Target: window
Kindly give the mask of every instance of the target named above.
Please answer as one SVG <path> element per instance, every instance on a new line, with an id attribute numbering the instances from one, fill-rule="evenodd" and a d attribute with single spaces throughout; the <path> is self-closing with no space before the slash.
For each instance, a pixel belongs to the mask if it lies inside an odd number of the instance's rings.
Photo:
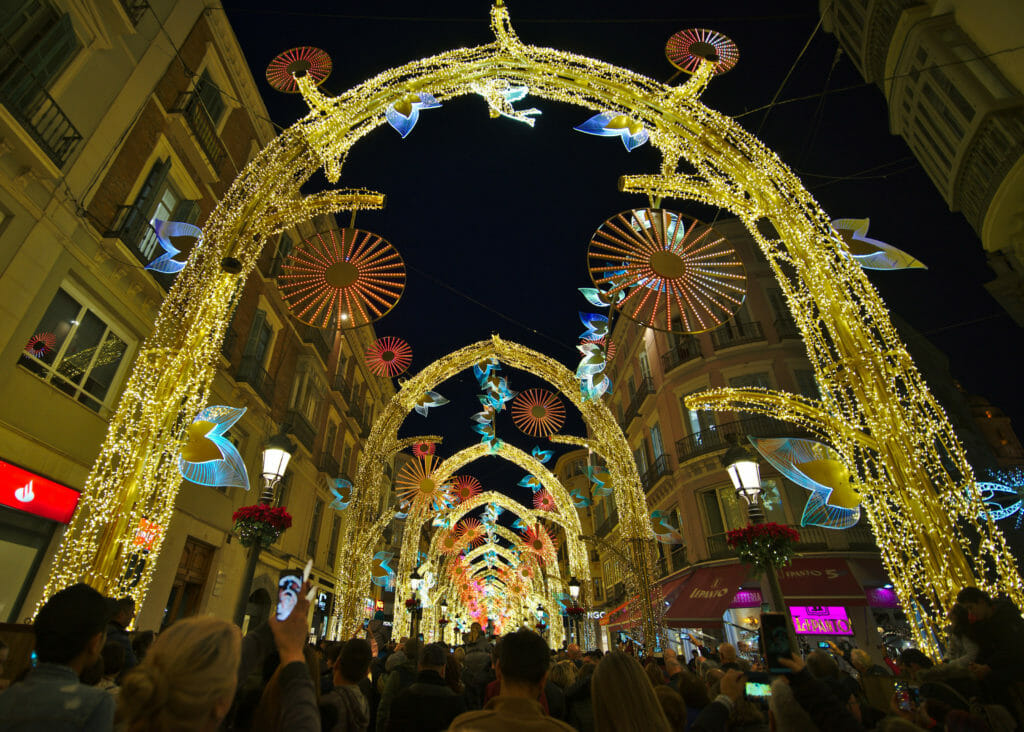
<path id="1" fill-rule="evenodd" d="M 685 397 L 689 395 L 680 396 L 680 405 L 683 415 L 684 421 L 691 435 L 696 435 L 707 430 L 714 430 L 716 426 L 715 417 L 713 412 L 706 410 L 691 410 L 685 406 Z"/>
<path id="2" fill-rule="evenodd" d="M 346 444 L 344 448 L 342 461 L 341 466 L 343 473 L 348 476 L 351 476 L 351 474 L 348 470 L 349 463 L 351 457 L 352 449 L 350 445 Z"/>
<path id="3" fill-rule="evenodd" d="M 771 388 L 768 372 L 760 372 L 758 373 L 746 374 L 730 378 L 729 383 L 730 387 L 737 388 L 759 387 L 760 388 Z"/>
<path id="4" fill-rule="evenodd" d="M 286 233 L 282 233 L 277 248 L 276 253 L 271 266 L 271 275 L 276 276 L 280 274 L 282 270 L 282 266 L 294 247 L 294 244 L 290 236 Z"/>
<path id="5" fill-rule="evenodd" d="M 321 499 L 317 499 L 314 506 L 307 549 L 307 556 L 315 559 L 319 534 L 322 513 L 324 506 L 324 501 Z"/>
<path id="6" fill-rule="evenodd" d="M 651 370 L 646 350 L 641 344 L 641 349 L 639 353 L 638 358 L 641 374 L 642 379 L 651 379 Z"/>
<path id="7" fill-rule="evenodd" d="M 154 218 L 192 223 L 197 222 L 200 212 L 198 203 L 184 198 L 168 179 L 172 164 L 171 158 L 155 162 L 135 199 L 128 209 L 118 228 L 118 235 L 126 245 L 133 249 L 141 262 L 148 263 L 159 253 L 158 239 L 149 222 Z"/>
<path id="8" fill-rule="evenodd" d="M 647 453 L 645 448 L 645 444 L 641 444 L 634 452 L 633 454 L 641 479 L 647 473 L 648 467 L 648 462 Z"/>
<path id="9" fill-rule="evenodd" d="M 656 461 L 664 455 L 664 447 L 660 427 L 657 423 L 650 427 L 650 433 L 653 456 Z"/>
<path id="10" fill-rule="evenodd" d="M 331 422 L 328 427 L 328 428 L 322 450 L 323 454 L 328 455 L 333 457 L 335 444 L 337 435 L 337 424 Z"/>
<path id="11" fill-rule="evenodd" d="M 336 569 L 337 555 L 337 550 L 341 521 L 339 516 L 335 515 L 332 519 L 332 525 L 328 553 L 328 559 L 327 564 L 332 570 Z"/>
<path id="12" fill-rule="evenodd" d="M 273 329 L 267 321 L 267 313 L 259 308 L 255 314 L 243 355 L 243 358 L 251 360 L 261 366 L 265 361 L 273 334 Z"/>
<path id="13" fill-rule="evenodd" d="M 595 601 L 599 602 L 603 601 L 603 591 L 601 579 L 600 577 L 593 577 L 592 580 L 594 597 Z"/>
<path id="14" fill-rule="evenodd" d="M 15 100 L 19 106 L 27 107 L 34 103 L 32 99 L 39 87 L 47 88 L 74 56 L 80 46 L 68 14 L 60 15 L 49 3 L 38 0 L 15 0 L 15 3 L 5 3 L 0 22 L 0 86 L 6 100 Z"/>
<path id="15" fill-rule="evenodd" d="M 19 363 L 46 381 L 91 409 L 98 412 L 112 400 L 110 390 L 119 371 L 127 348 L 126 339 L 115 332 L 102 317 L 62 287 L 54 297 L 20 358 Z"/>
<path id="16" fill-rule="evenodd" d="M 208 70 L 204 70 L 196 84 L 194 92 L 198 96 L 207 112 L 214 126 L 218 125 L 224 114 L 226 107 L 220 91 L 212 79 Z"/>
<path id="17" fill-rule="evenodd" d="M 776 321 L 788 322 L 792 322 L 792 316 L 789 310 L 782 292 L 781 288 L 774 287 L 766 289 L 766 295 L 770 305 L 773 314 Z"/>

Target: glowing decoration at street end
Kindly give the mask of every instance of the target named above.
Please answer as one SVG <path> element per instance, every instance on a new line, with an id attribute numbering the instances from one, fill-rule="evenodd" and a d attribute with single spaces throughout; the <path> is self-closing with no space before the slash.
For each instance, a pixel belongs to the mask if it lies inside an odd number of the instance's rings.
<path id="1" fill-rule="evenodd" d="M 482 485 L 479 480 L 472 476 L 466 475 L 462 475 L 454 478 L 452 482 L 452 487 L 451 491 L 452 497 L 460 503 L 464 503 L 480 493 L 482 489 Z"/>
<path id="2" fill-rule="evenodd" d="M 801 526 L 813 525 L 833 529 L 844 529 L 855 525 L 860 520 L 860 486 L 853 484 L 853 478 L 849 470 L 830 447 L 816 441 L 797 438 L 759 438 L 750 436 L 749 440 L 762 456 L 785 477 L 811 492 L 801 518 Z"/>
<path id="3" fill-rule="evenodd" d="M 588 250 L 589 273 L 596 285 L 610 285 L 610 294 L 625 292 L 625 296 L 613 305 L 621 313 L 640 324 L 660 330 L 683 333 L 698 333 L 711 330 L 731 319 L 745 301 L 746 277 L 741 260 L 731 245 L 712 228 L 693 219 L 669 210 L 647 208 L 622 212 L 604 222 L 593 235 Z M 584 338 L 604 337 L 599 333 Z"/>
<path id="4" fill-rule="evenodd" d="M 332 63 L 329 55 L 319 48 L 304 46 L 291 49 L 276 56 L 267 67 L 266 74 L 267 81 L 275 90 L 287 93 L 298 93 L 299 89 L 295 78 L 308 76 L 317 87 L 331 75 Z"/>
<path id="5" fill-rule="evenodd" d="M 513 401 L 511 410 L 513 421 L 520 430 L 527 434 L 535 437 L 546 436 L 556 433 L 565 422 L 565 409 L 560 399 L 552 392 L 539 389 L 529 389 L 519 394 Z"/>
<path id="6" fill-rule="evenodd" d="M 682 544 L 683 540 L 679 527 L 673 525 L 668 523 L 669 513 L 665 511 L 656 510 L 651 512 L 652 527 L 654 531 L 656 539 L 660 542 L 668 544 Z"/>
<path id="7" fill-rule="evenodd" d="M 57 342 L 56 336 L 52 333 L 48 332 L 42 332 L 36 334 L 30 338 L 24 350 L 30 355 L 36 358 L 41 359 L 55 350 Z"/>
<path id="8" fill-rule="evenodd" d="M 412 454 L 418 458 L 423 458 L 428 455 L 434 455 L 436 451 L 436 444 L 429 442 L 423 442 L 421 443 L 415 443 L 412 447 Z"/>
<path id="9" fill-rule="evenodd" d="M 412 131 L 418 121 L 420 109 L 436 109 L 442 106 L 433 95 L 424 92 L 408 94 L 393 104 L 386 110 L 385 115 L 388 124 L 398 132 L 403 139 Z"/>
<path id="10" fill-rule="evenodd" d="M 347 229 L 343 231 L 331 230 L 313 236 L 291 253 L 283 265 L 279 281 L 282 296 L 298 320 L 316 327 L 356 328 L 374 322 L 386 314 L 396 305 L 404 290 L 406 274 L 403 260 L 393 246 L 377 234 L 357 229 Z"/>
<path id="11" fill-rule="evenodd" d="M 201 229 L 196 225 L 184 222 L 166 221 L 155 218 L 150 221 L 158 242 L 164 253 L 145 266 L 145 269 L 172 275 L 182 270 L 187 263 L 173 259 L 181 252 L 170 242 L 170 237 L 177 237 L 181 236 L 194 237 L 196 241 L 194 246 L 198 246 L 201 242 L 203 234 Z"/>
<path id="12" fill-rule="evenodd" d="M 693 75 L 705 60 L 715 63 L 713 74 L 719 75 L 731 70 L 738 61 L 738 49 L 734 42 L 719 32 L 707 29 L 686 29 L 672 35 L 666 44 L 665 52 L 667 59 L 675 68 Z"/>
<path id="13" fill-rule="evenodd" d="M 865 219 L 838 219 L 831 222 L 832 226 L 839 234 L 854 260 L 864 269 L 879 270 L 927 269 L 926 265 L 903 250 L 881 241 L 866 236 L 870 221 Z"/>
<path id="14" fill-rule="evenodd" d="M 526 124 L 532 128 L 536 121 L 533 116 L 542 114 L 541 110 L 534 108 L 516 110 L 512 103 L 522 100 L 529 92 L 529 88 L 524 85 L 513 85 L 505 78 L 492 78 L 482 82 L 474 82 L 469 86 L 473 92 L 479 95 L 487 102 L 489 109 L 489 114 L 492 119 L 501 116 Z"/>
<path id="15" fill-rule="evenodd" d="M 353 486 L 349 480 L 342 478 L 337 478 L 333 481 L 333 485 L 330 489 L 334 498 L 329 506 L 329 508 L 339 511 L 345 510 L 348 506 L 352 499 L 352 494 Z"/>
<path id="16" fill-rule="evenodd" d="M 393 584 L 394 570 L 390 567 L 389 562 L 395 557 L 394 553 L 382 551 L 374 554 L 371 569 L 372 582 L 378 586 L 386 589 Z"/>
<path id="17" fill-rule="evenodd" d="M 449 403 L 449 400 L 437 392 L 428 390 L 414 405 L 414 410 L 419 414 L 424 417 L 428 416 L 428 410 L 433 407 L 442 406 Z"/>
<path id="18" fill-rule="evenodd" d="M 604 112 L 593 116 L 573 129 L 577 131 L 597 136 L 612 137 L 619 136 L 628 152 L 649 141 L 649 134 L 643 123 L 628 116 L 614 112 Z"/>
<path id="19" fill-rule="evenodd" d="M 186 440 L 182 446 L 179 461 L 179 470 L 183 478 L 195 484 L 213 487 L 233 486 L 249 489 L 249 480 L 244 462 L 234 444 L 223 435 L 246 413 L 246 408 L 236 408 L 220 405 L 203 408 L 186 430 Z"/>
<path id="20" fill-rule="evenodd" d="M 476 547 L 482 544 L 485 540 L 485 532 L 482 523 L 477 519 L 469 518 L 460 522 L 457 526 L 460 539 L 470 547 Z"/>
<path id="21" fill-rule="evenodd" d="M 404 340 L 393 337 L 383 337 L 378 339 L 366 350 L 366 363 L 371 372 L 377 376 L 384 377 L 395 377 L 405 372 L 411 363 L 412 359 L 412 349 Z"/>
<path id="22" fill-rule="evenodd" d="M 546 490 L 541 490 L 533 495 L 533 502 L 534 506 L 537 510 L 550 511 L 556 510 L 556 505 L 554 500 L 550 493 Z"/>
<path id="23" fill-rule="evenodd" d="M 411 503 L 420 510 L 431 509 L 439 509 L 449 505 L 448 486 L 437 480 L 434 473 L 441 460 L 435 460 L 434 456 L 429 455 L 422 459 L 406 463 L 396 477 L 395 482 L 395 491 L 401 501 Z"/>

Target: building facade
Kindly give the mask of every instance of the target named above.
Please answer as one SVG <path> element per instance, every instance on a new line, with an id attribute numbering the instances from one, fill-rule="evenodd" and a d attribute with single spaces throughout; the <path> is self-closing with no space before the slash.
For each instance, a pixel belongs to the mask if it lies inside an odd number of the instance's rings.
<path id="1" fill-rule="evenodd" d="M 1019 324 L 1024 325 L 1024 66 L 1021 62 L 1020 38 L 1024 36 L 1024 16 L 1015 0 L 837 0 L 830 2 L 818 2 L 826 30 L 833 33 L 865 80 L 877 84 L 888 100 L 890 131 L 903 137 L 951 209 L 962 212 L 978 234 L 996 278 L 985 286 Z"/>
<path id="2" fill-rule="evenodd" d="M 135 357 L 174 278 L 144 268 L 162 252 L 150 222 L 153 218 L 203 224 L 236 175 L 276 133 L 224 11 L 194 0 L 90 3 L 22 1 L 0 20 L 0 301 L 5 327 L 0 335 L 0 466 L 4 478 L 0 520 L 0 559 L 6 566 L 0 621 L 21 621 L 33 613 L 62 534 L 61 514 L 44 504 L 52 495 L 64 500 L 84 485 Z M 244 416 L 228 433 L 249 468 L 250 490 L 183 484 L 160 554 L 150 558 L 151 530 L 138 527 L 138 560 L 157 562 L 148 596 L 138 611 L 136 627 L 154 630 L 177 618 L 200 613 L 232 618 L 238 598 L 249 596 L 248 616 L 266 615 L 276 598 L 277 572 L 314 560 L 313 576 L 321 591 L 312 621 L 314 634 L 328 633 L 344 512 L 332 508 L 334 480 L 351 475 L 374 417 L 393 392 L 392 382 L 369 374 L 362 355 L 375 337 L 371 327 L 339 333 L 306 327 L 291 317 L 275 283 L 288 252 L 317 231 L 337 226 L 333 219 L 321 218 L 290 229 L 266 244 L 257 270 L 243 286 L 223 348 L 210 403 L 247 408 Z M 232 511 L 259 499 L 262 447 L 282 429 L 297 447 L 275 499 L 292 514 L 294 525 L 262 556 L 252 588 L 241 588 L 245 553 L 232 532 Z M 178 238 L 174 243 L 187 255 L 192 239 Z"/>

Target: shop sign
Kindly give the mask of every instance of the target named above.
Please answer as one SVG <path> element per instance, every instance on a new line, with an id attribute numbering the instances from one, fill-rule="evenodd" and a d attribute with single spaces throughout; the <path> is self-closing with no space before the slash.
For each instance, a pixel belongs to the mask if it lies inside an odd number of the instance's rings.
<path id="1" fill-rule="evenodd" d="M 11 508 L 65 524 L 69 522 L 77 505 L 80 495 L 77 491 L 6 462 L 0 460 L 0 503 Z"/>
<path id="2" fill-rule="evenodd" d="M 596 619 L 599 620 L 605 617 L 605 611 L 588 611 L 586 615 L 587 618 L 592 620 Z"/>
<path id="3" fill-rule="evenodd" d="M 156 522 L 150 521 L 143 517 L 139 521 L 132 543 L 132 547 L 139 548 L 149 551 L 153 550 L 162 533 L 162 527 Z"/>
<path id="4" fill-rule="evenodd" d="M 808 635 L 854 635 L 852 626 L 844 607 L 828 606 L 789 606 L 796 633 Z"/>

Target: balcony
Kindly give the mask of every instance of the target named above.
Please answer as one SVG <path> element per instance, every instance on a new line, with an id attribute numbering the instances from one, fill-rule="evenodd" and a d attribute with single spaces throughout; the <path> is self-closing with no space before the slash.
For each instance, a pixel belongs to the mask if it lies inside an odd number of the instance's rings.
<path id="1" fill-rule="evenodd" d="M 877 550 L 877 542 L 866 519 L 862 519 L 860 523 L 841 532 L 844 538 L 846 538 L 850 550 Z"/>
<path id="2" fill-rule="evenodd" d="M 81 135 L 43 85 L 36 81 L 29 68 L 19 57 L 5 68 L 6 79 L 0 82 L 0 101 L 12 116 L 32 138 L 49 159 L 59 168 L 63 167 L 83 140 Z"/>
<path id="3" fill-rule="evenodd" d="M 637 417 L 647 397 L 655 393 L 654 383 L 652 377 L 644 377 L 635 393 L 632 397 L 629 405 L 624 414 L 624 427 L 628 427 L 632 420 Z"/>
<path id="4" fill-rule="evenodd" d="M 595 528 L 595 535 L 600 538 L 606 537 L 614 528 L 618 522 L 618 517 L 616 513 L 607 517 Z"/>
<path id="5" fill-rule="evenodd" d="M 316 434 L 316 429 L 303 414 L 293 409 L 289 409 L 285 416 L 285 419 L 282 426 L 284 431 L 292 435 L 311 452 L 312 452 Z"/>
<path id="6" fill-rule="evenodd" d="M 803 526 L 795 525 L 790 527 L 798 532 L 800 536 L 800 540 L 795 546 L 796 552 L 802 552 L 826 550 L 831 548 L 829 541 L 829 536 L 835 534 L 834 531 L 815 526 Z"/>
<path id="7" fill-rule="evenodd" d="M 674 369 L 682 364 L 702 357 L 702 355 L 699 342 L 694 338 L 688 337 L 677 340 L 674 346 L 661 356 L 663 373 L 667 374 Z"/>
<path id="8" fill-rule="evenodd" d="M 241 358 L 236 376 L 236 381 L 249 384 L 268 407 L 272 407 L 273 397 L 275 389 L 275 382 L 262 367 L 262 363 L 250 356 Z"/>
<path id="9" fill-rule="evenodd" d="M 736 556 L 735 550 L 728 546 L 726 539 L 726 533 L 713 534 L 706 537 L 707 548 L 710 559 L 715 559 L 732 558 Z"/>
<path id="10" fill-rule="evenodd" d="M 219 174 L 220 169 L 226 157 L 226 152 L 221 142 L 214 125 L 199 96 L 194 93 L 187 93 L 181 97 L 174 111 L 182 115 L 200 147 L 215 172 Z"/>
<path id="11" fill-rule="evenodd" d="M 694 458 L 730 447 L 732 436 L 737 435 L 744 439 L 747 435 L 762 437 L 806 437 L 806 433 L 794 425 L 762 416 L 750 416 L 738 420 L 707 428 L 677 441 L 676 446 L 677 458 L 681 464 Z"/>
<path id="12" fill-rule="evenodd" d="M 316 350 L 325 364 L 329 361 L 332 345 L 328 340 L 326 335 L 323 329 L 308 325 L 302 325 L 299 330 L 300 337 L 303 342 L 313 345 Z"/>
<path id="13" fill-rule="evenodd" d="M 677 544 L 672 546 L 670 557 L 673 572 L 678 571 L 688 564 L 686 544 Z"/>
<path id="14" fill-rule="evenodd" d="M 672 470 L 669 456 L 665 453 L 656 458 L 648 468 L 641 479 L 645 492 L 649 492 L 657 483 L 662 478 L 671 475 Z"/>
<path id="15" fill-rule="evenodd" d="M 340 477 L 340 468 L 339 461 L 332 455 L 325 453 L 321 455 L 318 465 L 319 470 L 332 478 Z"/>
<path id="16" fill-rule="evenodd" d="M 746 323 L 731 321 L 711 332 L 714 349 L 719 350 L 745 344 L 765 340 L 762 325 L 756 321 Z"/>
<path id="17" fill-rule="evenodd" d="M 794 321 L 789 318 L 774 321 L 774 328 L 780 340 L 787 339 L 800 339 L 801 335 Z"/>

